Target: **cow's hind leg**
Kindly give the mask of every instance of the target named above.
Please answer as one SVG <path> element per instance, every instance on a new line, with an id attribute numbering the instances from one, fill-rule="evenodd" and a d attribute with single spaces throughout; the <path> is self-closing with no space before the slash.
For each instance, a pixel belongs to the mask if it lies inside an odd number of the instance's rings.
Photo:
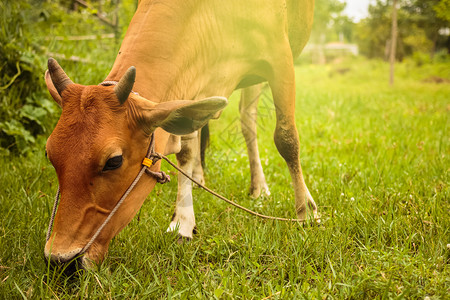
<path id="1" fill-rule="evenodd" d="M 179 172 L 178 177 L 178 188 L 176 205 L 172 220 L 167 230 L 169 232 L 178 232 L 181 238 L 192 239 L 195 228 L 195 219 L 192 194 L 192 184 L 190 180 Z M 179 167 L 188 173 L 188 175 L 192 176 L 193 170 L 197 161 L 198 147 L 199 146 L 198 139 L 198 132 L 193 133 L 181 138 L 181 151 L 176 155 Z"/>
<path id="2" fill-rule="evenodd" d="M 274 141 L 279 152 L 286 162 L 288 166 L 293 183 L 295 196 L 295 202 L 297 217 L 301 220 L 306 220 L 306 201 L 313 214 L 315 219 L 319 218 L 317 211 L 317 207 L 305 183 L 301 167 L 299 154 L 300 146 L 298 133 L 295 122 L 295 79 L 294 68 L 292 58 L 288 58 L 284 55 L 286 60 L 277 64 L 278 68 L 275 72 L 274 77 L 269 82 L 272 90 L 276 112 L 276 128 L 274 134 Z"/>
<path id="3" fill-rule="evenodd" d="M 209 129 L 207 124 L 206 128 L 201 128 L 203 129 L 198 130 L 198 139 L 197 137 L 198 144 L 198 149 L 193 168 L 192 178 L 201 184 L 205 185 L 204 172 L 204 158 L 205 152 L 207 145 L 205 144 L 209 141 L 204 141 L 205 138 L 209 138 Z M 208 130 L 207 135 L 208 133 L 208 137 L 203 137 L 206 135 L 204 131 L 205 131 Z"/>
<path id="4" fill-rule="evenodd" d="M 250 87 L 242 89 L 241 98 L 239 105 L 241 125 L 241 129 L 246 142 L 251 174 L 251 184 L 249 194 L 252 198 L 258 198 L 261 194 L 266 195 L 271 195 L 265 179 L 259 155 L 257 140 L 257 108 L 262 85 L 255 85 Z"/>

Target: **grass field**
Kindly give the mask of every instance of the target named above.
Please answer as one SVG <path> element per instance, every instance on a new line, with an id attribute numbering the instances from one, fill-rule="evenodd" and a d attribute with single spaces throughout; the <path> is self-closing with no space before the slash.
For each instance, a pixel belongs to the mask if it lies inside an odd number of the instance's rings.
<path id="1" fill-rule="evenodd" d="M 446 299 L 450 293 L 450 211 L 449 172 L 450 142 L 449 137 L 450 84 L 427 82 L 432 75 L 450 79 L 448 64 L 418 67 L 406 63 L 398 66 L 395 87 L 388 86 L 388 64 L 357 59 L 334 65 L 297 67 L 297 123 L 301 140 L 301 158 L 306 181 L 322 215 L 321 226 L 310 226 L 261 220 L 233 208 L 197 188 L 194 192 L 197 226 L 199 232 L 191 242 L 178 245 L 174 236 L 165 233 L 173 211 L 176 194 L 176 180 L 153 191 L 134 220 L 112 241 L 107 259 L 96 270 L 82 273 L 78 277 L 67 278 L 58 271 L 49 269 L 43 259 L 45 232 L 57 183 L 55 172 L 44 156 L 43 143 L 27 157 L 1 157 L 0 234 L 0 298 L 65 299 L 79 298 L 124 299 L 166 298 L 321 299 L 419 298 Z M 266 89 L 261 101 L 258 134 L 261 156 L 272 196 L 254 200 L 247 196 L 250 180 L 244 140 L 239 132 L 238 107 L 238 94 L 234 95 L 220 120 L 211 122 L 212 138 L 207 161 L 207 185 L 237 202 L 263 213 L 284 217 L 295 217 L 294 203 L 288 170 L 275 148 L 272 138 L 275 120 L 270 91 Z M 162 165 L 175 178 L 175 173 L 167 163 Z"/>

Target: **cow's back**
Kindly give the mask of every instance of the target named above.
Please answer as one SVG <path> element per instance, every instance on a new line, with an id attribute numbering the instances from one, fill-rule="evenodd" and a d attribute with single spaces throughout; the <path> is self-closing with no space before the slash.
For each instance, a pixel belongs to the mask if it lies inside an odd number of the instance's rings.
<path id="1" fill-rule="evenodd" d="M 153 101 L 166 101 L 172 99 L 197 99 L 214 95 L 229 96 L 234 89 L 251 85 L 268 79 L 266 75 L 285 57 L 296 57 L 307 43 L 312 25 L 314 0 L 190 0 L 182 1 L 166 0 L 162 1 L 148 0 L 141 0 L 136 13 L 130 25 L 112 70 L 107 79 L 114 80 L 121 77 L 131 64 L 138 69 L 135 87 L 140 94 Z"/>

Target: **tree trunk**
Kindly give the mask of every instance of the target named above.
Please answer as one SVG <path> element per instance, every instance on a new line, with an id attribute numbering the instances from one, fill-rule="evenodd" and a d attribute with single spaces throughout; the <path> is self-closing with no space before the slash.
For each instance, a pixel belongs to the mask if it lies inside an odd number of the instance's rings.
<path id="1" fill-rule="evenodd" d="M 390 55 L 390 85 L 394 85 L 394 67 L 396 54 L 397 36 L 397 0 L 393 0 L 392 22 L 391 40 Z"/>

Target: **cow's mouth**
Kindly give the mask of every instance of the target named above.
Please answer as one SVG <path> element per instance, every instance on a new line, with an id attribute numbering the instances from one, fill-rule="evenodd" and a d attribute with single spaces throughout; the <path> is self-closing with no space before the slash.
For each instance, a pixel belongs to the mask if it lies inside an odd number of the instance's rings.
<path id="1" fill-rule="evenodd" d="M 94 265 L 93 261 L 85 254 L 80 254 L 79 255 L 80 251 L 76 251 L 74 255 L 73 252 L 69 255 L 62 255 L 60 254 L 56 255 L 51 253 L 49 254 L 45 253 L 44 258 L 46 265 L 53 269 L 56 269 L 68 276 L 70 276 L 81 273 L 78 271 L 82 271 L 92 269 Z"/>
<path id="2" fill-rule="evenodd" d="M 66 262 L 60 262 L 50 259 L 46 256 L 44 254 L 44 259 L 47 266 L 51 266 L 49 267 L 53 270 L 56 270 L 68 276 L 78 275 L 80 272 L 78 271 L 84 271 L 84 270 L 88 269 L 84 263 L 83 260 L 83 256 L 79 256 L 72 259 Z"/>

